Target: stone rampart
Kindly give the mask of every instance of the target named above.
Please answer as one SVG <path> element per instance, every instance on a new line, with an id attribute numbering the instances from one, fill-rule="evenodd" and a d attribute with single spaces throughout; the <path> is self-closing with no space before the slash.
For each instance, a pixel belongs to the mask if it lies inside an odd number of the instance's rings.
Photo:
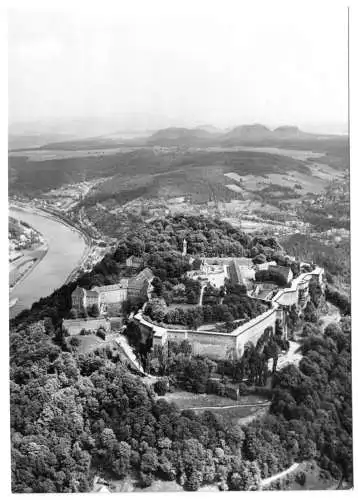
<path id="1" fill-rule="evenodd" d="M 316 267 L 313 271 L 306 273 L 302 274 L 293 280 L 290 288 L 286 288 L 279 291 L 277 293 L 272 299 L 272 303 L 281 306 L 288 306 L 297 305 L 299 300 L 299 295 L 298 291 L 302 286 L 308 284 L 314 278 L 321 286 L 322 284 L 323 269 Z"/>
<path id="2" fill-rule="evenodd" d="M 321 285 L 322 281 L 323 269 L 317 268 L 311 272 L 303 274 L 293 280 L 290 288 L 280 290 L 271 300 L 271 308 L 255 318 L 240 326 L 230 333 L 197 331 L 182 329 L 179 330 L 160 327 L 143 318 L 140 312 L 134 317 L 138 322 L 142 328 L 153 332 L 153 345 L 164 345 L 169 340 L 180 342 L 187 339 L 191 344 L 193 349 L 193 353 L 197 355 L 207 356 L 212 359 L 225 359 L 230 357 L 239 358 L 242 356 L 244 349 L 246 343 L 251 342 L 255 345 L 267 327 L 271 327 L 275 331 L 276 320 L 280 320 L 284 322 L 284 307 L 287 306 L 297 305 L 299 301 L 299 290 L 314 277 Z"/>
<path id="3" fill-rule="evenodd" d="M 106 331 L 110 331 L 110 321 L 105 318 L 94 318 L 92 319 L 70 319 L 64 320 L 62 325 L 63 329 L 67 330 L 70 335 L 78 335 L 83 329 L 95 332 L 102 326 Z"/>
<path id="4" fill-rule="evenodd" d="M 255 346 L 259 339 L 263 334 L 266 328 L 271 327 L 275 332 L 275 325 L 277 319 L 281 319 L 281 315 L 279 313 L 278 307 L 273 307 L 273 308 L 265 312 L 241 326 L 232 332 L 235 337 L 236 342 L 235 349 L 236 354 L 237 358 L 241 357 L 244 351 L 245 344 L 252 342 Z"/>

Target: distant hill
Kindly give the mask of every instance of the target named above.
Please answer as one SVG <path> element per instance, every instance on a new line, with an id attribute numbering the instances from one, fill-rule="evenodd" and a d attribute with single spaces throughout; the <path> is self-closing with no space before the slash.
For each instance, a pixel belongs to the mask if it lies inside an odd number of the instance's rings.
<path id="1" fill-rule="evenodd" d="M 306 139 L 314 137 L 315 135 L 313 134 L 301 131 L 297 126 L 281 126 L 273 130 L 273 134 L 275 137 L 293 139 L 293 138 L 302 139 Z"/>
<path id="2" fill-rule="evenodd" d="M 84 149 L 84 155 L 62 156 L 56 153 L 52 155 L 43 149 L 44 157 L 40 154 L 29 161 L 25 151 L 20 155 L 9 155 L 9 190 L 11 194 L 34 196 L 66 184 L 108 178 L 90 193 L 87 206 L 95 206 L 97 202 L 111 202 L 113 207 L 141 197 L 146 199 L 184 197 L 190 203 L 201 203 L 242 199 L 244 195 L 240 189 L 233 190 L 227 186 L 236 182 L 226 174 L 262 176 L 292 172 L 309 175 L 311 162 L 309 158 L 305 161 L 263 151 L 261 146 L 319 152 L 325 155 L 322 162 L 341 172 L 349 166 L 348 138 L 336 136 L 327 137 L 301 133 L 298 129 L 286 127 L 272 131 L 263 126 L 236 127 L 230 133 L 230 141 L 225 134 L 217 136 L 201 129 L 171 128 L 161 130 L 142 140 L 142 144 L 137 147 L 125 147 L 102 154 L 101 149 L 117 147 L 118 142 L 102 138 L 62 143 L 63 148 Z M 156 151 L 155 144 L 172 146 L 183 145 L 179 150 L 170 148 Z M 230 147 L 251 144 L 251 149 Z M 53 150 L 60 149 L 60 144 L 52 144 Z M 96 153 L 92 155 L 85 150 L 95 149 Z M 216 145 L 213 149 L 206 146 Z"/>
<path id="3" fill-rule="evenodd" d="M 194 129 L 174 127 L 164 129 L 160 130 L 151 135 L 147 140 L 147 144 L 168 146 L 173 145 L 192 145 L 209 143 L 216 140 L 216 135 L 211 133 L 206 130 L 199 128 Z"/>
<path id="4" fill-rule="evenodd" d="M 242 125 L 234 128 L 223 136 L 222 139 L 224 142 L 232 140 L 241 142 L 242 141 L 260 141 L 272 138 L 272 131 L 265 126 L 260 124 L 255 124 L 251 125 Z"/>
<path id="5" fill-rule="evenodd" d="M 279 136 L 285 137 L 289 136 L 291 137 L 295 136 L 295 137 L 299 136 L 302 132 L 300 130 L 297 126 L 281 126 L 274 129 L 273 133 L 276 135 L 281 135 Z"/>
<path id="6" fill-rule="evenodd" d="M 301 131 L 297 126 L 281 126 L 273 130 L 261 124 L 250 124 L 246 125 L 241 125 L 224 132 L 210 125 L 206 125 L 195 128 L 179 128 L 173 127 L 159 130 L 150 136 L 145 142 L 150 145 L 175 146 L 215 146 L 258 145 L 262 146 L 269 145 L 273 145 L 277 146 L 281 144 L 286 145 L 286 141 L 299 140 L 316 140 L 328 137 L 327 136 L 312 134 Z"/>
<path id="7" fill-rule="evenodd" d="M 33 137 L 28 140 L 16 142 L 11 135 L 9 139 L 10 149 L 30 147 L 34 148 L 39 147 L 46 150 L 81 150 L 108 149 L 128 146 L 129 147 L 159 146 L 168 147 L 199 147 L 222 146 L 226 147 L 239 146 L 255 146 L 296 147 L 304 149 L 311 149 L 312 144 L 324 140 L 336 140 L 341 141 L 342 136 L 315 134 L 302 131 L 297 126 L 287 125 L 277 127 L 273 130 L 262 124 L 252 124 L 242 125 L 223 131 L 207 123 L 194 128 L 178 127 L 171 127 L 159 129 L 153 133 L 148 130 L 143 132 L 127 131 L 119 131 L 98 135 L 88 135 L 84 137 L 77 137 L 61 135 L 54 136 L 48 135 L 48 141 L 43 137 L 37 142 Z"/>
<path id="8" fill-rule="evenodd" d="M 9 150 L 38 148 L 52 142 L 61 142 L 75 139 L 74 135 L 66 134 L 15 134 L 9 133 L 8 138 L 8 148 Z"/>

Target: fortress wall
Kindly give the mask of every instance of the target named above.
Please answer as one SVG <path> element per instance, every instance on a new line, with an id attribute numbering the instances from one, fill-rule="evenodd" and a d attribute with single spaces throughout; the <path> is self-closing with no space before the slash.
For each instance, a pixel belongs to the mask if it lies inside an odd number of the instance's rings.
<path id="1" fill-rule="evenodd" d="M 298 292 L 297 288 L 295 289 L 286 289 L 279 292 L 278 293 L 272 300 L 282 306 L 290 306 L 297 305 L 298 301 Z"/>
<path id="2" fill-rule="evenodd" d="M 251 342 L 255 345 L 267 327 L 271 327 L 275 330 L 276 319 L 284 320 L 284 310 L 278 306 L 289 306 L 298 303 L 298 292 L 299 288 L 304 287 L 304 282 L 313 279 L 322 279 L 322 270 L 318 269 L 313 272 L 303 275 L 293 281 L 292 288 L 287 288 L 279 291 L 272 300 L 273 307 L 259 316 L 240 326 L 229 334 L 217 332 L 198 332 L 198 331 L 166 329 L 159 327 L 152 326 L 152 330 L 158 329 L 158 333 L 154 335 L 153 343 L 163 345 L 169 340 L 180 342 L 186 339 L 192 344 L 194 354 L 205 356 L 215 360 L 228 358 L 233 355 L 237 358 L 241 358 L 246 343 Z M 137 315 L 137 319 L 142 329 L 150 330 L 150 323 Z"/>
<path id="3" fill-rule="evenodd" d="M 271 310 L 259 316 L 245 325 L 236 330 L 236 334 L 235 338 L 236 344 L 235 348 L 237 357 L 239 358 L 242 356 L 244 349 L 246 343 L 251 342 L 255 345 L 260 337 L 264 332 L 266 328 L 271 327 L 275 330 L 276 319 L 278 319 L 278 313 L 277 309 L 271 309 Z"/>
<path id="4" fill-rule="evenodd" d="M 78 335 L 83 329 L 88 330 L 94 331 L 94 332 L 98 330 L 98 328 L 103 327 L 106 331 L 110 331 L 110 322 L 104 318 L 100 318 L 96 319 L 73 319 L 63 320 L 62 327 L 68 331 L 69 335 Z"/>
<path id="5" fill-rule="evenodd" d="M 169 330 L 168 328 L 167 333 L 167 337 L 168 341 L 172 341 L 180 343 L 181 342 L 184 340 L 188 339 L 188 331 L 186 330 Z"/>
<path id="6" fill-rule="evenodd" d="M 166 345 L 167 343 L 167 336 L 166 334 L 162 335 L 155 335 L 154 333 L 153 338 L 153 348 L 156 346 L 160 346 L 162 347 Z"/>
<path id="7" fill-rule="evenodd" d="M 192 346 L 193 350 L 193 354 L 197 355 L 206 356 L 213 360 L 225 359 L 229 357 L 235 356 L 236 338 L 228 334 L 227 335 L 223 335 L 212 333 L 188 332 L 188 339 Z"/>

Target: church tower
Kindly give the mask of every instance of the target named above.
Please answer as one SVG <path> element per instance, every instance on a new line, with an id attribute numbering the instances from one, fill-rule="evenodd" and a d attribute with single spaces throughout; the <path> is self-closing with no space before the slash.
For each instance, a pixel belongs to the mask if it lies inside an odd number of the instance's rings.
<path id="1" fill-rule="evenodd" d="M 182 256 L 186 256 L 187 254 L 187 241 L 184 237 L 183 244 Z"/>

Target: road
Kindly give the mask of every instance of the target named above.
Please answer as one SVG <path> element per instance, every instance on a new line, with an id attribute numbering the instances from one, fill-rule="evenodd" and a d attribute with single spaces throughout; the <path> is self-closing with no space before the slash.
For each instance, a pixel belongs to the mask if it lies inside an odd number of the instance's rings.
<path id="1" fill-rule="evenodd" d="M 282 472 L 268 478 L 262 480 L 261 483 L 261 487 L 265 487 L 272 483 L 273 482 L 291 473 L 295 470 L 296 470 L 299 465 L 298 463 L 294 463 L 288 468 L 283 471 Z"/>
<path id="2" fill-rule="evenodd" d="M 199 301 L 198 305 L 201 306 L 202 306 L 203 297 L 204 291 L 206 287 L 206 284 L 205 284 L 203 285 L 202 285 L 200 293 Z"/>
<path id="3" fill-rule="evenodd" d="M 245 404 L 239 404 L 224 406 L 212 406 L 202 407 L 204 406 L 198 407 L 194 407 L 186 408 L 186 410 L 205 410 L 226 409 L 238 408 L 251 407 L 258 407 L 269 406 L 272 402 L 268 401 L 263 403 Z"/>
<path id="4" fill-rule="evenodd" d="M 130 363 L 130 365 L 144 375 L 149 375 L 147 374 L 146 374 L 137 357 L 133 351 L 132 347 L 129 345 L 127 337 L 126 337 L 122 334 L 118 334 L 114 339 Z"/>

